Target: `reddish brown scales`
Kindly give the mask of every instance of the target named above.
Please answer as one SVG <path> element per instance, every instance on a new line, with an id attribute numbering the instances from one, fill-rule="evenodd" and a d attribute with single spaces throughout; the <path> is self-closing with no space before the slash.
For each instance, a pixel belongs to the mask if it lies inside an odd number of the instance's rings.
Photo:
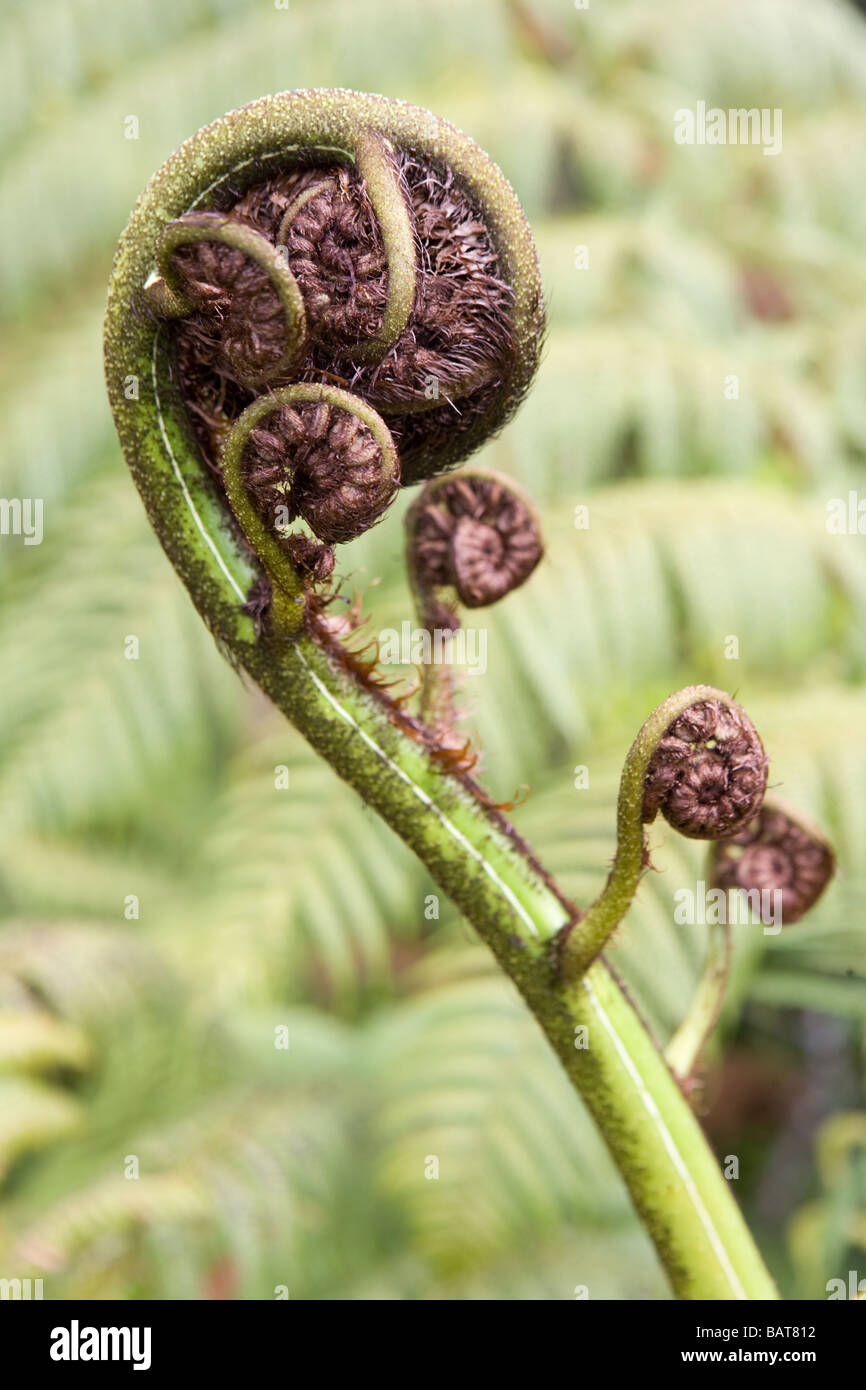
<path id="1" fill-rule="evenodd" d="M 415 230 L 418 268 L 415 302 L 409 325 L 382 361 L 359 365 L 353 360 L 352 347 L 374 337 L 381 326 L 389 287 L 382 236 L 363 182 L 353 167 L 334 165 L 293 169 L 254 186 L 223 209 L 228 217 L 251 225 L 273 244 L 285 244 L 288 267 L 298 281 L 307 316 L 309 347 L 291 380 L 338 382 L 363 398 L 386 417 L 399 451 L 404 484 L 423 478 L 432 449 L 449 447 L 487 410 L 513 369 L 515 357 L 510 315 L 513 293 L 500 277 L 497 256 L 483 221 L 449 171 L 435 168 L 402 151 L 393 156 Z M 266 366 L 283 351 L 285 330 L 277 297 L 262 271 L 236 250 L 204 241 L 176 252 L 173 260 L 197 311 L 174 326 L 181 381 L 199 443 L 211 467 L 216 467 L 224 430 L 253 398 L 238 363 Z M 289 385 L 289 376 L 270 380 L 270 386 Z"/>
<path id="2" fill-rule="evenodd" d="M 669 727 L 651 760 L 646 773 L 643 818 L 650 823 L 660 811 L 674 828 L 689 838 L 716 839 L 735 835 L 759 810 L 767 784 L 768 759 L 755 726 L 739 706 L 729 706 L 717 700 L 705 700 L 692 705 Z"/>
<path id="3" fill-rule="evenodd" d="M 399 480 L 391 475 L 383 478 L 380 448 L 367 427 L 354 415 L 325 403 L 306 403 L 272 412 L 252 433 L 243 459 L 248 489 L 264 519 L 274 527 L 284 511 L 288 524 L 300 516 L 320 539 L 330 544 L 345 542 L 371 527 L 384 514 L 397 492 Z"/>
<path id="4" fill-rule="evenodd" d="M 431 484 L 419 504 L 412 537 L 412 554 L 419 588 L 426 592 L 452 589 L 462 604 L 473 609 L 493 603 L 523 583 L 537 566 L 543 552 L 539 527 L 531 512 L 513 488 L 490 476 L 476 474 Z M 456 620 L 446 605 L 439 604 L 434 615 L 438 626 L 453 626 Z"/>
<path id="5" fill-rule="evenodd" d="M 811 909 L 831 879 L 835 866 L 835 858 L 829 845 L 818 832 L 801 823 L 779 807 L 765 805 L 754 819 L 736 835 L 713 850 L 712 877 L 715 885 L 726 890 L 741 889 L 746 892 L 775 893 L 780 897 L 782 925 L 794 924 Z"/>

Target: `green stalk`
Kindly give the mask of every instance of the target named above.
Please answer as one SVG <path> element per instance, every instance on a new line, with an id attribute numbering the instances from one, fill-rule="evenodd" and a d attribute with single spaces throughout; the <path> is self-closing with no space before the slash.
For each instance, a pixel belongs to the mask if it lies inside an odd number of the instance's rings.
<path id="1" fill-rule="evenodd" d="M 239 610 L 257 573 L 234 535 L 174 411 L 167 411 L 173 388 L 152 326 L 131 328 L 118 299 L 109 308 L 109 384 L 139 484 L 154 526 L 189 587 L 194 602 L 235 663 L 247 670 L 314 747 L 414 851 L 479 932 L 522 993 L 599 1126 L 679 1297 L 691 1299 L 774 1298 L 777 1294 L 710 1149 L 663 1058 L 606 965 L 599 961 L 577 982 L 561 982 L 551 964 L 549 944 L 568 916 L 535 863 L 513 843 L 500 816 L 484 807 L 459 780 L 441 773 L 427 752 L 390 720 L 385 708 L 335 664 L 310 640 L 256 639 L 252 621 Z M 156 348 L 156 372 L 138 401 L 125 401 L 122 382 L 134 366 L 147 381 L 148 351 Z"/>
<path id="2" fill-rule="evenodd" d="M 665 1057 L 675 1076 L 683 1083 L 692 1078 L 707 1042 L 720 1017 L 730 975 L 732 948 L 730 925 L 726 922 L 709 924 L 706 960 L 696 991 L 687 1013 L 665 1050 Z"/>
<path id="3" fill-rule="evenodd" d="M 242 606 L 260 573 L 201 463 L 171 379 L 167 329 L 142 310 L 144 288 L 164 220 L 182 215 L 199 199 L 196 190 L 226 164 L 220 121 L 198 139 L 194 159 L 181 151 L 143 195 L 121 241 L 109 296 L 105 341 L 107 382 L 121 441 L 152 523 L 204 620 L 233 664 L 247 671 L 311 744 L 412 849 L 477 930 L 522 994 L 595 1119 L 678 1296 L 687 1299 L 770 1299 L 778 1296 L 704 1136 L 662 1056 L 607 965 L 598 959 L 582 977 L 566 980 L 555 966 L 551 942 L 570 916 L 559 894 L 499 813 L 488 808 L 461 779 L 441 770 L 425 747 L 410 737 L 393 711 L 308 637 L 258 636 Z M 330 146 L 347 94 L 337 94 L 324 128 L 311 117 L 302 131 L 290 99 L 275 98 L 238 116 L 233 147 L 257 156 L 304 138 Z M 474 145 L 440 122 L 420 134 L 402 107 L 396 115 L 372 97 L 358 99 L 390 124 L 389 133 L 447 158 L 459 156 L 470 184 L 481 166 Z M 536 291 L 516 274 L 519 311 L 531 319 Z M 491 189 L 485 172 L 495 227 L 501 189 Z M 503 192 L 501 217 L 507 217 L 507 198 Z M 352 145 L 348 132 L 339 149 Z"/>

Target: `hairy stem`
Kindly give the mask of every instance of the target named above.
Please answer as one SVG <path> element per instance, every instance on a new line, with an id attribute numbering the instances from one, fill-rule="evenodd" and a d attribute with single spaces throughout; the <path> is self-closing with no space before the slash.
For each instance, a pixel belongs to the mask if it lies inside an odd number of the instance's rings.
<path id="1" fill-rule="evenodd" d="M 294 640 L 270 629 L 261 637 L 245 606 L 262 574 L 196 448 L 172 371 L 168 329 L 147 312 L 145 286 L 152 274 L 154 251 L 167 219 L 185 216 L 203 200 L 200 190 L 234 178 L 234 170 L 300 146 L 352 152 L 364 160 L 356 125 L 376 124 L 389 140 L 461 168 L 464 187 L 482 203 L 506 279 L 513 285 L 516 346 L 537 340 L 540 298 L 530 239 L 505 181 L 465 136 L 422 112 L 377 98 L 341 92 L 274 96 L 212 124 L 169 161 L 140 200 L 120 243 L 110 290 L 105 339 L 106 373 L 114 416 L 128 461 L 154 527 L 201 615 L 233 663 L 247 671 L 311 744 L 413 850 L 478 931 L 525 999 L 597 1123 L 678 1296 L 689 1299 L 758 1299 L 778 1296 L 717 1163 L 666 1062 L 605 962 L 596 960 L 585 974 L 566 979 L 557 968 L 550 945 L 570 916 L 569 908 L 526 846 L 465 778 L 445 772 L 387 701 L 358 680 L 336 654 L 300 632 Z M 642 828 L 625 816 L 621 859 L 606 893 L 609 910 L 593 940 L 606 940 L 608 923 L 621 917 L 642 868 Z M 409 292 L 408 274 L 399 275 L 388 334 L 398 330 Z M 382 225 L 388 193 L 384 158 L 373 152 L 364 176 L 383 179 Z M 634 763 L 624 800 L 634 805 L 646 746 Z M 398 272 L 402 231 L 395 221 L 388 270 Z M 529 368 L 515 368 L 509 390 L 519 390 Z M 495 425 L 497 411 L 491 406 L 477 429 Z M 676 713 L 656 711 L 660 730 Z"/>
<path id="2" fill-rule="evenodd" d="M 379 333 L 373 338 L 357 345 L 353 353 L 356 360 L 379 360 L 395 343 L 407 325 L 415 296 L 416 259 L 413 231 L 394 166 L 389 160 L 383 140 L 374 131 L 364 130 L 358 136 L 355 149 L 356 166 L 364 181 L 381 230 L 388 264 L 388 300 Z"/>
<path id="3" fill-rule="evenodd" d="M 597 962 L 581 980 L 561 981 L 551 960 L 549 944 L 564 922 L 565 910 L 531 859 L 513 842 L 501 820 L 482 806 L 460 783 L 435 769 L 424 751 L 401 734 L 345 677 L 332 670 L 313 643 L 305 640 L 279 651 L 258 648 L 251 656 L 255 677 L 310 741 L 406 841 L 467 916 L 515 983 L 596 1119 L 677 1293 L 686 1299 L 774 1298 L 775 1290 L 710 1149 L 667 1064 L 605 963 Z"/>
<path id="4" fill-rule="evenodd" d="M 485 807 L 458 778 L 443 775 L 425 749 L 404 734 L 379 701 L 305 636 L 294 642 L 256 638 L 251 620 L 240 609 L 256 574 L 199 468 L 176 416 L 165 413 L 172 386 L 165 361 L 157 353 L 153 384 L 138 402 L 128 402 L 128 427 L 136 436 L 136 476 L 158 533 L 183 574 L 198 607 L 237 663 L 247 670 L 313 745 L 411 847 L 480 933 L 523 995 L 595 1118 L 679 1297 L 692 1299 L 771 1298 L 777 1296 L 728 1186 L 667 1064 L 606 965 L 598 961 L 582 979 L 562 981 L 551 963 L 549 945 L 568 915 L 537 865 L 511 837 L 502 818 Z M 108 367 L 113 397 L 120 397 L 131 346 L 126 336 L 118 370 Z"/>

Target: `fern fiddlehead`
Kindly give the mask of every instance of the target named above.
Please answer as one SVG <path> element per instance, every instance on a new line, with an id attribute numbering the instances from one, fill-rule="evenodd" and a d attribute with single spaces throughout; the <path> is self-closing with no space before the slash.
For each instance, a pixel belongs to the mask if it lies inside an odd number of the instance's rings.
<path id="1" fill-rule="evenodd" d="M 583 975 L 619 926 L 651 861 L 644 828 L 660 813 L 672 828 L 688 838 L 710 841 L 709 880 L 714 889 L 757 896 L 756 919 L 765 920 L 767 893 L 773 897 L 773 919 L 792 924 L 814 905 L 833 875 L 835 863 L 832 851 L 819 830 L 775 800 L 765 800 L 769 763 L 760 735 L 744 710 L 724 691 L 702 686 L 684 688 L 662 703 L 644 724 L 626 758 L 618 797 L 616 858 L 604 889 L 582 918 L 566 925 L 556 940 L 560 964 L 565 979 Z M 721 1013 L 730 970 L 732 946 L 729 918 L 726 913 L 710 923 L 706 962 L 691 1006 L 664 1054 L 678 1080 L 690 1087 L 703 1048 Z"/>
<path id="2" fill-rule="evenodd" d="M 695 690 L 673 697 L 647 722 L 624 778 L 617 864 L 602 910 L 581 917 L 462 765 L 444 761 L 435 723 L 406 713 L 357 662 L 327 614 L 334 546 L 380 520 L 397 486 L 429 482 L 413 515 L 413 583 L 423 624 L 441 617 L 444 588 L 471 607 L 491 601 L 529 575 L 541 550 L 529 507 L 504 481 L 470 474 L 449 493 L 439 478 L 505 422 L 532 382 L 544 313 L 537 260 L 521 207 L 500 172 L 468 138 L 428 113 L 387 99 L 344 92 L 302 92 L 261 99 L 200 131 L 160 169 L 140 199 L 119 244 L 109 295 L 104 349 L 109 393 L 121 443 L 155 529 L 201 615 L 233 663 L 247 671 L 310 742 L 411 847 L 476 928 L 522 993 L 598 1123 L 678 1294 L 690 1298 L 775 1297 L 775 1289 L 676 1080 L 598 951 L 632 898 L 642 869 L 645 777 L 652 756 L 673 722 L 695 705 Z M 726 695 L 709 693 L 727 712 L 735 708 Z M 313 534 L 288 530 L 299 519 Z"/>
<path id="3" fill-rule="evenodd" d="M 329 557 L 324 567 L 319 547 L 315 550 L 316 577 L 328 577 L 334 564 L 328 545 L 352 539 L 380 519 L 399 487 L 399 463 L 394 441 L 383 419 L 364 400 L 331 385 L 308 382 L 286 387 L 257 398 L 233 424 L 225 438 L 222 453 L 222 479 L 229 505 L 251 548 L 265 567 L 271 586 L 272 628 L 286 636 L 296 636 L 303 628 L 305 575 L 312 566 L 301 536 L 282 538 L 271 521 L 281 506 L 291 519 L 302 518 L 326 546 L 321 548 Z"/>
<path id="4" fill-rule="evenodd" d="M 757 813 L 736 833 L 713 846 L 710 857 L 710 874 L 713 884 L 724 890 L 750 895 L 777 894 L 779 926 L 794 925 L 812 908 L 828 884 L 835 870 L 835 857 L 832 848 L 820 830 L 795 809 L 775 796 L 765 800 Z"/>
<path id="5" fill-rule="evenodd" d="M 835 853 L 819 829 L 778 797 L 765 797 L 753 815 L 726 837 L 715 840 L 709 848 L 707 875 L 711 889 L 722 895 L 740 897 L 740 909 L 729 914 L 727 908 L 710 922 L 706 962 L 691 1007 L 665 1051 L 666 1058 L 677 1076 L 687 1085 L 691 1085 L 704 1047 L 720 1015 L 724 1001 L 732 954 L 731 920 L 751 919 L 775 934 L 785 926 L 793 925 L 813 907 L 835 873 Z"/>
<path id="6" fill-rule="evenodd" d="M 649 861 L 644 828 L 660 812 L 672 827 L 691 839 L 723 839 L 745 826 L 760 808 L 767 782 L 768 762 L 761 740 L 744 710 L 723 691 L 697 685 L 677 692 L 660 705 L 645 722 L 626 758 L 619 791 L 617 815 L 617 850 L 614 865 L 604 890 L 580 922 L 570 925 L 561 942 L 561 960 L 565 976 L 581 975 L 604 946 L 628 909 Z"/>
<path id="7" fill-rule="evenodd" d="M 426 630 L 452 632 L 460 626 L 459 605 L 474 610 L 497 602 L 527 580 L 541 559 L 543 548 L 540 524 L 529 499 L 510 479 L 489 471 L 465 470 L 457 475 L 429 480 L 406 515 L 406 557 L 408 574 L 420 622 Z M 444 736 L 454 724 L 454 694 L 450 665 L 429 666 L 423 676 L 421 716 Z"/>

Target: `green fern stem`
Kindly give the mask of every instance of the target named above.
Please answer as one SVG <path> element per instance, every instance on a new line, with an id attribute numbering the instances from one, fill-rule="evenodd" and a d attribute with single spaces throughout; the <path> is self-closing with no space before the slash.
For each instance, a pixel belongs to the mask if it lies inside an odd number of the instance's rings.
<path id="1" fill-rule="evenodd" d="M 710 924 L 705 963 L 694 996 L 687 1013 L 665 1049 L 666 1060 L 677 1078 L 685 1084 L 693 1077 L 707 1042 L 721 1015 L 730 975 L 732 952 L 731 926 L 725 921 Z"/>
<path id="2" fill-rule="evenodd" d="M 262 572 L 245 546 L 199 457 L 172 377 L 168 329 L 147 312 L 143 288 L 152 270 L 154 250 L 165 222 L 194 208 L 200 188 L 225 167 L 225 133 L 237 154 L 253 158 L 303 139 L 330 145 L 346 96 L 336 93 L 330 127 L 292 128 L 295 115 L 290 99 L 275 98 L 258 112 L 251 107 L 233 132 L 218 121 L 200 140 L 194 165 L 176 156 L 144 194 L 120 243 L 109 295 L 104 351 L 109 393 L 122 444 L 152 524 L 205 622 L 230 660 L 254 679 L 310 743 L 412 849 L 477 930 L 527 1002 L 599 1127 L 678 1296 L 687 1299 L 770 1299 L 778 1296 L 718 1165 L 666 1062 L 605 962 L 599 958 L 579 979 L 564 979 L 550 944 L 569 919 L 567 906 L 530 852 L 464 779 L 445 772 L 389 706 L 310 636 L 259 635 L 243 605 Z M 419 136 L 416 112 L 411 137 L 442 157 L 461 160 L 468 183 L 481 174 L 471 142 L 437 122 Z M 384 113 L 398 139 L 409 107 L 394 112 Z M 494 222 L 508 213 L 488 188 L 488 215 Z M 533 286 L 522 289 L 518 264 L 513 280 L 531 315 Z M 377 99 L 364 98 L 378 115 Z"/>
<path id="3" fill-rule="evenodd" d="M 598 1123 L 679 1297 L 694 1299 L 771 1298 L 777 1295 L 724 1178 L 664 1059 L 604 962 L 597 962 L 581 980 L 560 981 L 550 959 L 550 943 L 568 916 L 538 867 L 513 843 L 499 815 L 484 807 L 458 779 L 443 774 L 427 752 L 390 719 L 384 707 L 310 639 L 256 638 L 253 622 L 240 608 L 258 572 L 239 544 L 183 430 L 179 412 L 167 410 L 174 390 L 168 371 L 165 331 L 146 321 L 131 323 L 116 280 L 108 314 L 107 367 L 110 391 L 127 452 L 153 524 L 206 622 L 234 662 L 247 671 L 311 743 L 409 845 L 478 931 L 522 993 Z M 133 374 L 142 384 L 138 400 L 125 398 L 124 383 Z"/>

